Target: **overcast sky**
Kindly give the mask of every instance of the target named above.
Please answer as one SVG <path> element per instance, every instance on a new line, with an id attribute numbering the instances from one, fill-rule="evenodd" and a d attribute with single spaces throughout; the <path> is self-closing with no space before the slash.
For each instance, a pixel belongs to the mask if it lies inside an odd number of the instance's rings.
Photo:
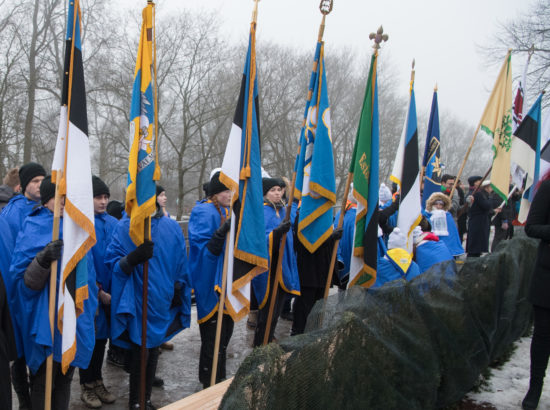
<path id="1" fill-rule="evenodd" d="M 326 56 L 330 55 L 330 49 L 344 46 L 364 56 L 370 55 L 372 43 L 368 38 L 369 33 L 375 31 L 381 25 L 390 37 L 388 43 L 383 46 L 380 57 L 388 56 L 399 76 L 396 80 L 403 91 L 403 96 L 407 93 L 412 59 L 416 59 L 416 79 L 415 86 L 417 110 L 429 112 L 434 85 L 438 83 L 440 111 L 451 112 L 472 126 L 477 125 L 499 70 L 499 66 L 489 66 L 479 50 L 479 46 L 488 45 L 496 32 L 498 22 L 506 22 L 523 13 L 527 6 L 533 4 L 533 0 L 394 0 L 390 1 L 344 0 L 335 0 L 333 12 L 327 17 L 325 34 Z M 258 45 L 267 40 L 314 51 L 321 15 L 318 9 L 319 0 L 260 0 L 259 5 L 257 36 Z M 174 8 L 220 12 L 223 32 L 232 40 L 246 44 L 253 5 L 252 0 L 157 0 L 157 13 L 164 13 Z M 122 0 L 121 4 L 126 9 L 137 8 L 136 14 L 147 1 Z M 516 79 L 523 70 L 524 57 L 513 59 L 513 74 Z M 330 93 L 330 73 L 327 71 L 329 88 Z"/>

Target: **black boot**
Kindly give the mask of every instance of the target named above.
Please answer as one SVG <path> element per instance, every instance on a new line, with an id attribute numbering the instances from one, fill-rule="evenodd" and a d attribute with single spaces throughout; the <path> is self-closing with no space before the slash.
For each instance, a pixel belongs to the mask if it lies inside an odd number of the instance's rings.
<path id="1" fill-rule="evenodd" d="M 543 385 L 543 379 L 539 378 L 535 379 L 531 378 L 529 389 L 525 397 L 522 402 L 522 409 L 527 410 L 534 410 L 537 408 L 541 394 Z"/>

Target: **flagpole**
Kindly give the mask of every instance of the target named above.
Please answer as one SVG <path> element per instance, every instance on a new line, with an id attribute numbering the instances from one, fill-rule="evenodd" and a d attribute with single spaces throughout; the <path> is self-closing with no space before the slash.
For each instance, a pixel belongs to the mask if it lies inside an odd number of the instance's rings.
<path id="1" fill-rule="evenodd" d="M 65 187 L 62 181 L 65 177 L 67 160 L 67 152 L 69 129 L 71 101 L 73 74 L 74 50 L 74 41 L 77 17 L 80 13 L 79 0 L 75 0 L 73 11 L 73 21 L 70 56 L 70 66 L 68 84 L 67 113 L 67 121 L 65 139 L 64 170 L 56 170 L 54 206 L 54 216 L 52 234 L 52 241 L 58 240 L 60 232 L 61 200 L 65 193 Z M 46 358 L 46 373 L 44 410 L 51 410 L 53 370 L 53 360 L 55 331 L 54 333 L 55 306 L 57 289 L 57 279 L 58 261 L 54 260 L 51 264 L 50 269 L 49 315 L 49 320 L 52 345 L 52 353 Z"/>
<path id="2" fill-rule="evenodd" d="M 148 261 L 143 262 L 142 293 L 142 328 L 140 352 L 140 392 L 139 396 L 140 408 L 144 409 L 146 405 L 146 381 L 147 347 L 147 321 L 148 299 Z M 155 134 L 157 131 L 157 122 L 158 118 L 157 114 L 156 93 L 156 66 L 154 63 L 154 70 L 155 82 L 153 87 L 154 97 L 154 108 Z M 150 235 L 151 225 L 151 220 L 148 216 L 144 221 L 144 242 L 151 239 Z M 147 5 L 153 5 L 153 11 L 154 9 L 154 4 L 152 0 L 147 0 Z M 158 155 L 158 149 L 154 155 Z"/>
<path id="3" fill-rule="evenodd" d="M 420 176 L 420 181 L 421 197 L 422 199 L 423 193 L 423 181 L 425 174 L 426 167 L 423 162 L 421 167 Z M 436 93 L 438 91 L 437 82 L 434 88 L 434 93 Z M 424 149 L 426 150 L 426 146 Z"/>
<path id="4" fill-rule="evenodd" d="M 222 278 L 222 287 L 219 299 L 216 331 L 211 374 L 210 386 L 214 386 L 216 382 L 218 359 L 221 336 L 224 309 L 227 286 L 227 273 L 229 260 L 230 246 L 230 242 L 231 228 L 226 235 L 224 259 Z M 233 202 L 231 204 L 228 216 L 229 218 L 232 216 L 233 208 Z M 231 192 L 231 197 L 233 197 L 234 192 Z"/>
<path id="5" fill-rule="evenodd" d="M 286 243 L 287 233 L 284 233 L 280 243 L 276 269 L 276 276 L 274 281 L 268 314 L 264 335 L 263 344 L 265 345 L 268 343 L 271 325 L 273 319 L 273 315 L 278 289 L 279 282 L 282 277 L 282 264 Z M 332 10 L 333 6 L 333 0 L 321 0 L 319 7 L 320 11 L 322 14 L 322 19 L 318 33 L 318 43 L 323 41 L 326 17 Z M 287 204 L 284 221 L 290 221 L 291 208 L 294 200 L 294 195 L 297 172 L 293 171 L 291 187 Z M 307 103 L 311 102 L 312 92 L 310 89 L 307 96 Z M 312 69 L 312 72 L 316 70 L 318 62 L 314 61 Z M 302 128 L 306 126 L 307 116 L 304 116 Z"/>
<path id="6" fill-rule="evenodd" d="M 58 262 L 59 261 L 55 260 L 51 263 L 50 272 L 49 312 L 49 319 L 52 342 L 52 353 L 47 357 L 46 364 L 45 402 L 44 407 L 45 410 L 51 410 L 52 379 L 54 335 L 54 328 L 55 306 L 57 286 L 56 287 Z M 54 206 L 54 217 L 53 224 L 52 241 L 59 240 L 61 205 L 61 200 L 62 196 L 60 190 L 58 189 L 59 183 L 56 183 Z M 60 179 L 65 176 L 58 174 Z"/>
<path id="7" fill-rule="evenodd" d="M 476 138 L 481 126 L 481 120 L 482 122 L 481 118 L 480 121 L 477 126 L 476 130 L 472 139 L 458 173 L 456 176 L 455 181 L 453 185 L 449 196 L 452 200 L 453 195 L 459 180 L 460 179 L 466 163 Z"/>
<path id="8" fill-rule="evenodd" d="M 349 191 L 351 184 L 353 180 L 353 173 L 348 173 L 343 197 L 340 210 L 340 214 L 338 222 L 337 229 L 342 229 L 344 217 L 346 210 L 347 199 L 349 195 Z M 324 295 L 324 299 L 327 299 L 329 291 L 332 282 L 334 267 L 336 262 L 337 252 L 340 240 L 339 239 L 334 242 L 332 253 L 330 265 L 327 278 Z"/>

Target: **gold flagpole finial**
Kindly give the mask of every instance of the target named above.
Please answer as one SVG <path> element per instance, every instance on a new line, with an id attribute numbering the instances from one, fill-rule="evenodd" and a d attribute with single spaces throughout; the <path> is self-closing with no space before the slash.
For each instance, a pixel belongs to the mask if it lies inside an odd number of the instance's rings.
<path id="1" fill-rule="evenodd" d="M 437 92 L 438 90 L 438 86 L 437 81 L 434 88 L 434 92 Z"/>
<path id="2" fill-rule="evenodd" d="M 254 2 L 254 7 L 252 15 L 252 21 L 253 23 L 257 23 L 258 8 L 258 4 L 260 0 L 253 0 Z"/>
<path id="3" fill-rule="evenodd" d="M 333 0 L 321 0 L 319 7 L 319 9 L 323 16 L 322 21 L 319 28 L 318 38 L 318 42 L 321 42 L 323 38 L 325 26 L 325 20 L 327 15 L 332 11 L 333 5 Z"/>
<path id="4" fill-rule="evenodd" d="M 411 78 L 411 89 L 412 91 L 414 81 L 415 79 L 415 61 L 414 57 L 412 61 Z"/>
<path id="5" fill-rule="evenodd" d="M 383 26 L 380 26 L 376 33 L 370 33 L 369 35 L 369 39 L 374 40 L 374 44 L 373 47 L 376 51 L 377 50 L 381 48 L 380 46 L 383 41 L 385 42 L 388 41 L 389 37 L 386 33 L 385 35 L 383 31 Z"/>
<path id="6" fill-rule="evenodd" d="M 332 11 L 333 7 L 333 0 L 321 0 L 319 7 L 320 10 L 322 14 L 326 16 L 327 15 Z"/>

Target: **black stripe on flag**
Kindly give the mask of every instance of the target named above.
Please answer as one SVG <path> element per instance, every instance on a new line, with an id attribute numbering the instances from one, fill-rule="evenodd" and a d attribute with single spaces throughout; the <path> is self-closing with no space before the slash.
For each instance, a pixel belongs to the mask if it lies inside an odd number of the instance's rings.
<path id="1" fill-rule="evenodd" d="M 414 134 L 405 147 L 404 160 L 401 193 L 401 199 L 405 198 L 413 186 L 417 177 L 419 173 L 418 156 L 418 143 L 417 130 L 415 130 Z"/>
<path id="2" fill-rule="evenodd" d="M 542 149 L 541 151 L 540 158 L 545 161 L 550 163 L 550 140 L 546 142 L 546 143 Z"/>
<path id="3" fill-rule="evenodd" d="M 523 141 L 534 151 L 536 151 L 537 142 L 538 134 L 538 125 L 537 121 L 528 115 L 523 120 L 516 131 L 515 136 Z"/>
<path id="4" fill-rule="evenodd" d="M 69 119 L 72 124 L 77 127 L 86 135 L 88 135 L 88 124 L 87 119 L 85 86 L 84 77 L 82 55 L 81 50 L 75 47 L 74 52 L 71 98 L 70 117 Z M 72 41 L 68 40 L 66 42 L 65 59 L 62 98 L 61 104 L 67 106 L 68 102 L 70 63 Z"/>
<path id="5" fill-rule="evenodd" d="M 378 247 L 377 248 L 378 228 L 378 217 L 379 211 L 377 206 L 374 211 L 374 212 L 369 221 L 363 239 L 363 257 L 365 265 L 370 267 L 375 270 L 377 269 Z"/>
<path id="6" fill-rule="evenodd" d="M 246 77 L 243 73 L 241 84 L 239 96 L 237 105 L 234 116 L 233 123 L 238 126 L 241 130 L 243 129 L 244 107 L 245 96 L 246 84 Z"/>

